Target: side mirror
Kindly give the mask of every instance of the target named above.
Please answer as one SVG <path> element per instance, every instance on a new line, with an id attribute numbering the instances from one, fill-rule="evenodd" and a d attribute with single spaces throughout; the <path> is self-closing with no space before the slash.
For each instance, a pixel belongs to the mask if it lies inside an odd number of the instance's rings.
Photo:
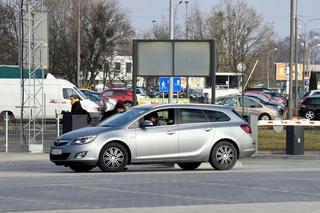
<path id="1" fill-rule="evenodd" d="M 152 122 L 148 120 L 144 120 L 141 126 L 143 128 L 154 126 Z"/>

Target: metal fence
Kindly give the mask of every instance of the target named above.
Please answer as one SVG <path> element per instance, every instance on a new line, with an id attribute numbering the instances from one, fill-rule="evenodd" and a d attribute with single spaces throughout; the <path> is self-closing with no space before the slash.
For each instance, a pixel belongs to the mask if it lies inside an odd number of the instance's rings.
<path id="1" fill-rule="evenodd" d="M 3 114 L 0 118 L 0 152 L 29 152 L 29 145 L 27 139 L 24 138 L 22 132 L 22 127 L 24 123 L 22 125 L 20 120 L 11 120 Z M 50 151 L 50 147 L 53 143 L 54 139 L 58 136 L 58 126 L 61 134 L 61 125 L 58 125 L 54 119 L 50 121 L 46 121 L 44 126 L 43 137 L 43 152 L 47 153 Z M 36 143 L 41 145 L 41 140 Z"/>

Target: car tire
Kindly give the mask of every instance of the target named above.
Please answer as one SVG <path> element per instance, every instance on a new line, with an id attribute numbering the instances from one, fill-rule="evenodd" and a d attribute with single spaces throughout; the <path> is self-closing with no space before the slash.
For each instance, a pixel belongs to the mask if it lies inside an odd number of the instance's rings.
<path id="1" fill-rule="evenodd" d="M 307 110 L 305 114 L 305 118 L 311 120 L 315 119 L 315 112 L 312 110 Z"/>
<path id="2" fill-rule="evenodd" d="M 271 116 L 268 114 L 266 113 L 264 113 L 259 116 L 259 120 L 271 120 Z"/>
<path id="3" fill-rule="evenodd" d="M 121 144 L 112 142 L 105 145 L 100 152 L 99 158 L 98 165 L 101 170 L 105 172 L 118 172 L 124 170 L 128 162 L 128 152 Z"/>
<path id="4" fill-rule="evenodd" d="M 95 166 L 83 165 L 79 165 L 71 164 L 70 163 L 69 168 L 76 172 L 87 172 L 93 169 Z"/>
<path id="5" fill-rule="evenodd" d="M 232 168 L 236 163 L 238 155 L 237 151 L 235 147 L 231 142 L 226 141 L 223 141 L 219 142 L 213 147 L 209 161 L 212 167 L 217 170 L 228 170 Z"/>
<path id="6" fill-rule="evenodd" d="M 194 170 L 198 168 L 201 164 L 201 162 L 192 162 L 188 163 L 178 163 L 178 166 L 184 170 Z"/>

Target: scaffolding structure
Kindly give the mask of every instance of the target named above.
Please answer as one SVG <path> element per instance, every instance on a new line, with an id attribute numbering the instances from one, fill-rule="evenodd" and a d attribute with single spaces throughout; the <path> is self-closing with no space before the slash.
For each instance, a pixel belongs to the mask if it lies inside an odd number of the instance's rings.
<path id="1" fill-rule="evenodd" d="M 47 68 L 48 55 L 47 48 L 48 45 L 47 40 L 47 15 L 44 11 L 43 4 L 43 0 L 21 0 L 20 21 L 20 45 L 20 49 L 21 89 L 21 128 L 22 126 L 21 139 L 27 146 L 29 152 L 43 152 L 44 124 L 45 111 L 44 109 L 45 99 L 43 89 L 44 69 Z"/>

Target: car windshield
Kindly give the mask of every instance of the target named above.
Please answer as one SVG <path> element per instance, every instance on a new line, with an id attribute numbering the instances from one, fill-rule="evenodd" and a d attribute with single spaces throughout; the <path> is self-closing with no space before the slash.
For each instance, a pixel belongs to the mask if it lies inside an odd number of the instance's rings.
<path id="1" fill-rule="evenodd" d="M 92 94 L 88 93 L 86 95 L 89 99 L 93 101 L 98 102 L 100 101 L 100 97 L 96 95 L 91 93 Z"/>
<path id="2" fill-rule="evenodd" d="M 109 127 L 118 127 L 122 126 L 135 119 L 140 115 L 150 109 L 151 108 L 131 108 L 126 111 L 122 113 L 116 114 L 105 120 L 98 125 L 98 126 Z"/>
<path id="3" fill-rule="evenodd" d="M 81 98 L 83 99 L 87 99 L 89 98 L 85 95 L 83 93 L 79 88 L 75 87 L 74 86 L 74 90 L 76 90 L 76 91 Z"/>

